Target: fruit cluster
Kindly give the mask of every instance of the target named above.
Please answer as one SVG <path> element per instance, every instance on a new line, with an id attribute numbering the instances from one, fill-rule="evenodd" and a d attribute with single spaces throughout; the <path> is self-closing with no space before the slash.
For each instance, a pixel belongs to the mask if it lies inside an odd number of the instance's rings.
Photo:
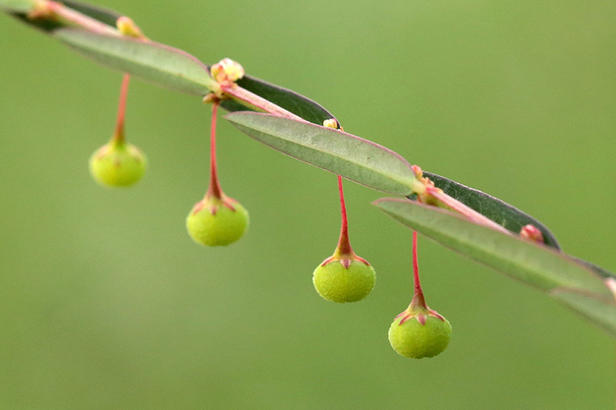
<path id="1" fill-rule="evenodd" d="M 194 205 L 186 219 L 186 225 L 189 235 L 196 243 L 206 246 L 227 246 L 239 240 L 245 232 L 249 224 L 248 212 L 240 203 L 223 192 L 218 176 L 216 157 L 216 128 L 218 108 L 222 97 L 211 93 L 203 101 L 212 105 L 212 116 L 210 134 L 210 176 L 209 187 L 203 198 Z M 337 246 L 333 254 L 317 266 L 312 275 L 312 281 L 317 292 L 323 299 L 338 303 L 355 302 L 366 298 L 375 286 L 376 276 L 374 269 L 370 263 L 356 254 L 350 245 L 347 211 L 344 197 L 342 177 L 337 176 L 341 211 L 341 228 Z M 417 263 L 417 232 L 413 233 L 413 259 L 415 291 L 414 296 L 408 308 L 395 318 L 389 329 L 389 340 L 394 350 L 402 356 L 413 358 L 432 357 L 443 351 L 449 343 L 452 328 L 446 319 L 426 305 L 419 279 Z M 124 118 L 130 76 L 126 73 L 122 84 L 116 129 L 110 142 L 97 150 L 90 159 L 90 170 L 95 180 L 100 184 L 112 187 L 130 186 L 140 180 L 146 169 L 146 159 L 139 149 L 125 141 Z M 211 74 L 218 81 L 229 83 L 241 78 L 244 72 L 239 64 L 229 59 L 225 59 L 211 67 Z M 324 121 L 323 126 L 337 129 L 341 129 L 335 118 Z"/>

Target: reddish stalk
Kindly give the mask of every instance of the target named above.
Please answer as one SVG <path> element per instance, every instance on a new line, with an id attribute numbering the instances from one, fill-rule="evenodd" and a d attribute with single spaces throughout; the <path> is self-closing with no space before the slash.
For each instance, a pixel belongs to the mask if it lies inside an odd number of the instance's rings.
<path id="1" fill-rule="evenodd" d="M 121 143 L 125 141 L 125 117 L 126 103 L 130 80 L 130 74 L 124 74 L 122 82 L 120 95 L 117 116 L 116 127 L 113 139 L 116 143 Z"/>
<path id="2" fill-rule="evenodd" d="M 214 102 L 212 105 L 212 118 L 211 123 L 210 146 L 210 184 L 206 196 L 213 196 L 221 200 L 223 194 L 220 185 L 218 178 L 217 172 L 216 151 L 216 132 L 217 114 L 219 102 Z"/>
<path id="3" fill-rule="evenodd" d="M 368 266 L 371 265 L 365 259 L 360 257 L 354 253 L 350 243 L 348 228 L 348 221 L 343 188 L 342 176 L 338 175 L 338 184 L 341 208 L 341 227 L 339 239 L 336 249 L 333 255 L 324 261 L 321 266 L 325 266 L 334 261 L 339 261 L 347 270 L 353 261 L 358 261 Z"/>
<path id="4" fill-rule="evenodd" d="M 345 201 L 344 196 L 342 176 L 338 175 L 338 186 L 340 199 L 341 213 L 341 228 L 340 235 L 337 247 L 336 253 L 340 255 L 352 255 L 353 251 L 350 242 L 348 230 L 348 221 Z"/>
<path id="5" fill-rule="evenodd" d="M 414 290 L 414 295 L 411 304 L 411 308 L 415 308 L 418 307 L 422 308 L 427 309 L 427 307 L 424 296 L 420 281 L 419 273 L 418 268 L 418 256 L 417 245 L 418 241 L 417 236 L 417 232 L 413 230 L 413 243 L 412 248 L 413 268 Z"/>

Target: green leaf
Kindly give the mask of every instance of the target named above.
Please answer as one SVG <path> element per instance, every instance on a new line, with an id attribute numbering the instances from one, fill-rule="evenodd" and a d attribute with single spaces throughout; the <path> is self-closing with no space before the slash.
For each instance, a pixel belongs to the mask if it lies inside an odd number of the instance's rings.
<path id="1" fill-rule="evenodd" d="M 501 225 L 512 232 L 518 234 L 523 226 L 530 224 L 534 225 L 542 232 L 545 244 L 554 248 L 560 249 L 558 242 L 548 228 L 536 219 L 511 205 L 501 200 L 483 192 L 469 187 L 444 177 L 424 171 L 424 175 L 433 181 L 435 185 L 449 195 L 490 219 Z"/>
<path id="2" fill-rule="evenodd" d="M 551 296 L 563 303 L 572 309 L 580 313 L 597 324 L 602 327 L 616 337 L 616 303 L 613 298 L 601 298 L 574 290 L 558 288 L 550 292 Z"/>
<path id="3" fill-rule="evenodd" d="M 373 203 L 394 219 L 449 248 L 532 286 L 548 292 L 552 296 L 584 315 L 603 327 L 608 327 L 612 333 L 616 331 L 614 315 L 614 309 L 609 302 L 613 297 L 602 278 L 592 270 L 580 264 L 573 258 L 552 248 L 531 242 L 512 235 L 506 235 L 486 227 L 474 224 L 449 211 L 406 199 L 384 198 Z"/>
<path id="4" fill-rule="evenodd" d="M 376 200 L 375 205 L 392 217 L 407 226 L 418 231 L 444 245 L 467 256 L 543 290 L 549 290 L 560 287 L 583 290 L 600 294 L 609 295 L 609 291 L 599 276 L 592 271 L 577 263 L 570 257 L 551 248 L 534 243 L 513 235 L 506 235 L 483 226 L 474 224 L 453 213 L 443 209 L 421 204 L 411 200 L 391 198 Z"/>
<path id="5" fill-rule="evenodd" d="M 116 37 L 88 32 L 80 29 L 62 28 L 53 32 L 53 36 L 58 38 L 79 52 L 106 66 L 129 73 L 158 85 L 195 95 L 204 95 L 209 92 L 209 88 L 213 83 L 206 66 L 193 56 L 175 48 L 152 42 L 147 42 L 127 37 Z"/>
<path id="6" fill-rule="evenodd" d="M 240 130 L 256 140 L 295 158 L 338 174 L 359 183 L 378 190 L 404 195 L 411 193 L 415 178 L 408 162 L 394 152 L 371 141 L 334 129 L 266 114 L 249 112 L 239 112 L 225 115 L 227 119 Z"/>
<path id="7" fill-rule="evenodd" d="M 291 90 L 275 85 L 254 77 L 246 75 L 241 79 L 237 81 L 238 85 L 255 94 L 291 112 L 308 121 L 321 126 L 326 119 L 336 118 L 329 111 L 314 101 L 306 97 Z M 227 100 L 222 102 L 222 106 L 229 111 L 246 111 L 247 107 L 233 100 Z"/>

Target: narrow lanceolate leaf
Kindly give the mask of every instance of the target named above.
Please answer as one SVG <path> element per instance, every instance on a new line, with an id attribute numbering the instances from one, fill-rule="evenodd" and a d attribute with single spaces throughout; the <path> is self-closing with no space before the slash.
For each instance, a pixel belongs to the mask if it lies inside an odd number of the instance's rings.
<path id="1" fill-rule="evenodd" d="M 616 332 L 613 301 L 613 296 L 605 284 L 604 279 L 591 270 L 577 262 L 571 257 L 546 246 L 530 242 L 515 236 L 505 235 L 482 226 L 473 224 L 446 210 L 422 204 L 407 199 L 385 198 L 375 202 L 375 205 L 399 222 L 429 237 L 447 247 L 506 274 L 544 291 L 613 333 Z"/>
<path id="2" fill-rule="evenodd" d="M 512 232 L 518 234 L 523 226 L 530 224 L 534 225 L 542 232 L 545 244 L 556 249 L 560 249 L 558 242 L 548 228 L 536 219 L 511 205 L 501 200 L 483 192 L 469 187 L 444 177 L 424 171 L 424 175 L 434 182 L 435 186 L 443 190 L 444 192 Z"/>
<path id="3" fill-rule="evenodd" d="M 572 309 L 580 313 L 606 330 L 616 337 L 616 300 L 613 298 L 601 298 L 573 290 L 561 288 L 557 288 L 550 292 L 551 296 L 563 303 Z"/>
<path id="4" fill-rule="evenodd" d="M 175 48 L 157 43 L 143 41 L 127 37 L 118 37 L 92 33 L 80 29 L 62 28 L 54 31 L 52 35 L 64 42 L 79 52 L 106 66 L 131 74 L 158 85 L 195 95 L 206 95 L 209 91 L 209 87 L 213 85 L 213 80 L 210 76 L 206 66 L 193 56 Z"/>
<path id="5" fill-rule="evenodd" d="M 320 125 L 322 125 L 324 120 L 335 118 L 331 113 L 319 104 L 308 98 L 291 90 L 272 84 L 260 79 L 248 75 L 237 81 L 238 85 L 251 92 L 291 112 L 307 121 Z M 221 105 L 226 109 L 230 111 L 246 111 L 247 107 L 233 100 L 225 100 Z"/>
<path id="6" fill-rule="evenodd" d="M 240 130 L 256 140 L 295 158 L 338 174 L 359 183 L 378 190 L 404 195 L 411 193 L 415 178 L 408 162 L 391 150 L 365 139 L 334 129 L 266 114 L 247 112 L 230 113 L 225 117 Z"/>
<path id="7" fill-rule="evenodd" d="M 407 199 L 385 198 L 376 201 L 375 205 L 392 217 L 407 226 L 420 232 L 442 244 L 487 265 L 546 291 L 561 287 L 586 291 L 603 295 L 610 295 L 609 289 L 605 286 L 601 277 L 591 270 L 579 264 L 572 258 L 551 248 L 511 235 L 506 235 L 479 225 L 473 224 L 453 213 L 443 209 L 421 204 Z"/>

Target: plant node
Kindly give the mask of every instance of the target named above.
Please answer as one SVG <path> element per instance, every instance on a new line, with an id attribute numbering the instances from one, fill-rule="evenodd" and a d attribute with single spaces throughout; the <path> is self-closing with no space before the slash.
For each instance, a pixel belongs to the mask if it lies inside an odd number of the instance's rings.
<path id="1" fill-rule="evenodd" d="M 442 189 L 436 187 L 433 182 L 428 178 L 423 176 L 423 170 L 418 166 L 414 164 L 411 168 L 415 177 L 412 189 L 417 196 L 418 202 L 433 206 L 441 207 L 459 214 L 471 222 L 477 224 L 485 226 L 508 235 L 512 234 L 507 229 L 478 212 L 461 202 L 445 193 Z"/>
<path id="2" fill-rule="evenodd" d="M 36 0 L 33 4 L 32 9 L 28 12 L 27 17 L 32 20 L 39 19 L 50 19 L 54 17 L 56 8 L 59 6 L 57 3 L 49 0 Z"/>
<path id="3" fill-rule="evenodd" d="M 217 63 L 211 66 L 210 71 L 211 75 L 219 84 L 228 86 L 230 83 L 234 83 L 245 75 L 245 71 L 241 64 L 229 58 L 225 58 Z"/>
<path id="4" fill-rule="evenodd" d="M 422 203 L 428 204 L 429 205 L 438 206 L 438 202 L 432 194 L 436 190 L 440 190 L 434 186 L 434 183 L 428 178 L 423 176 L 423 170 L 418 165 L 414 165 L 411 167 L 414 174 L 416 183 L 413 187 L 414 192 L 417 194 L 417 200 Z"/>
<path id="5" fill-rule="evenodd" d="M 217 94 L 212 92 L 207 94 L 203 97 L 202 102 L 205 104 L 219 104 L 223 99 L 227 99 L 230 97 L 217 95 Z"/>

